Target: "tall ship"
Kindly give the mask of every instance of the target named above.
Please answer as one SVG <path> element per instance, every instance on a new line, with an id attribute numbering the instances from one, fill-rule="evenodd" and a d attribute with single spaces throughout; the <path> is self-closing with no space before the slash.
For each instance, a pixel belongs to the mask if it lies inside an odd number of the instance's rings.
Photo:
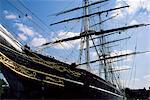
<path id="1" fill-rule="evenodd" d="M 42 49 L 51 45 L 56 45 L 59 43 L 64 43 L 64 42 L 80 40 L 81 42 L 80 49 L 79 53 L 80 53 L 79 61 L 74 63 L 69 64 L 65 62 L 58 60 L 53 57 L 46 56 L 42 54 L 32 50 L 29 46 L 25 45 L 24 46 L 2 25 L 0 25 L 0 69 L 7 81 L 9 85 L 11 96 L 7 98 L 21 99 L 42 98 L 68 99 L 93 99 L 116 100 L 121 100 L 125 98 L 124 91 L 115 75 L 116 72 L 120 70 L 115 70 L 112 65 L 118 62 L 123 60 L 123 58 L 132 55 L 145 53 L 149 51 L 139 52 L 134 52 L 116 55 L 112 55 L 111 48 L 116 46 L 111 44 L 113 43 L 131 38 L 132 37 L 127 37 L 119 39 L 115 39 L 110 41 L 110 38 L 115 34 L 120 34 L 129 29 L 148 26 L 150 24 L 143 24 L 127 25 L 122 27 L 110 28 L 103 29 L 102 24 L 112 19 L 119 14 L 112 16 L 107 17 L 108 13 L 110 12 L 129 7 L 128 5 L 110 9 L 103 9 L 99 11 L 93 12 L 90 11 L 90 8 L 94 6 L 99 6 L 111 0 L 94 0 L 94 2 L 89 2 L 89 0 L 83 0 L 82 6 L 64 11 L 59 12 L 53 15 L 60 16 L 72 12 L 79 10 L 83 11 L 83 15 L 63 20 L 50 24 L 51 26 L 68 22 L 71 22 L 75 20 L 82 20 L 81 30 L 80 34 L 75 36 L 71 36 L 63 39 L 59 39 L 55 41 L 48 42 L 40 46 L 39 49 Z M 92 70 L 92 63 L 94 67 L 94 65 L 98 64 L 99 74 L 94 74 Z M 97 59 L 90 58 L 91 49 L 94 50 L 97 56 Z M 106 19 L 104 20 L 102 14 L 106 13 Z M 95 24 L 93 24 L 92 19 L 95 18 Z M 83 51 L 85 54 L 84 58 L 82 57 Z M 90 41 L 93 44 L 90 47 Z M 123 70 L 127 69 L 122 69 Z"/>

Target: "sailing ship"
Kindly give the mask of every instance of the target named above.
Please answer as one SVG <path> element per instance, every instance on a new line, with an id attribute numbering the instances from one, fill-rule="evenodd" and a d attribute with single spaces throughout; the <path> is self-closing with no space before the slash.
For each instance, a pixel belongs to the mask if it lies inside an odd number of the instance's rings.
<path id="1" fill-rule="evenodd" d="M 99 17 L 102 13 L 106 13 L 120 9 L 123 9 L 130 6 L 125 6 L 96 12 L 92 13 L 89 13 L 89 7 L 109 1 L 105 0 L 96 1 L 92 3 L 89 3 L 89 0 L 83 0 L 83 6 L 75 8 L 57 13 L 56 16 L 71 12 L 76 10 L 83 9 L 84 15 L 77 17 L 72 18 L 53 23 L 50 26 L 63 23 L 81 19 L 83 20 L 83 29 L 80 35 L 67 38 L 46 43 L 41 46 L 42 47 L 53 44 L 54 45 L 61 42 L 73 41 L 79 39 L 86 43 L 86 48 L 82 48 L 86 53 L 86 61 L 82 63 L 76 63 L 68 64 L 64 62 L 58 60 L 52 57 L 49 57 L 33 51 L 27 45 L 23 46 L 12 35 L 4 26 L 0 25 L 0 65 L 1 71 L 6 79 L 8 81 L 12 97 L 13 98 L 19 98 L 17 99 L 26 98 L 57 98 L 70 99 L 74 98 L 79 99 L 88 99 L 92 98 L 97 99 L 103 99 L 120 100 L 124 98 L 124 93 L 122 89 L 117 85 L 113 81 L 113 70 L 111 67 L 111 63 L 118 62 L 112 59 L 114 59 L 142 53 L 146 52 L 135 52 L 111 56 L 105 45 L 111 43 L 127 39 L 128 38 L 123 38 L 118 40 L 106 41 L 106 37 L 116 33 L 124 31 L 129 29 L 141 27 L 149 25 L 150 24 L 140 24 L 132 25 L 116 28 L 106 30 L 100 29 L 99 31 L 91 29 L 89 20 L 91 16 L 99 15 Z M 103 67 L 104 78 L 101 77 L 92 73 L 90 63 L 100 62 L 100 66 L 104 66 Z M 95 48 L 99 59 L 90 61 L 90 48 Z M 97 39 L 101 41 L 97 46 L 94 42 L 92 47 L 89 46 L 89 41 L 93 41 L 93 39 Z M 100 25 L 104 22 L 112 18 L 112 17 L 108 19 L 95 24 Z M 102 48 L 100 54 L 97 48 L 98 46 Z M 86 69 L 82 69 L 82 66 L 86 66 Z M 95 36 L 94 38 L 91 37 Z"/>

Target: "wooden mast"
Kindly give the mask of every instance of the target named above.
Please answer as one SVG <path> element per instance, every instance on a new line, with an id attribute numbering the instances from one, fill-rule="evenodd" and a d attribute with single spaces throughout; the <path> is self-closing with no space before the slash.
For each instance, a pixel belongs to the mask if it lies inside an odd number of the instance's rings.
<path id="1" fill-rule="evenodd" d="M 90 73 L 91 70 L 90 65 L 90 60 L 89 47 L 89 35 L 84 36 L 86 37 L 86 63 L 87 69 Z M 85 34 L 90 34 L 88 33 L 89 27 L 89 17 L 86 17 L 83 19 L 84 29 Z M 89 0 L 83 0 L 83 4 L 84 8 L 83 11 L 84 9 L 84 16 L 87 16 L 89 14 L 89 10 L 88 3 L 89 5 Z"/>

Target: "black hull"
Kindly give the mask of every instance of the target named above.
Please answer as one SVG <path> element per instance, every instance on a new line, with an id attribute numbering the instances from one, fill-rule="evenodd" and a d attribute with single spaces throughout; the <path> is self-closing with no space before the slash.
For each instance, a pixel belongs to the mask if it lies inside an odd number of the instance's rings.
<path id="1" fill-rule="evenodd" d="M 76 99 L 83 99 L 81 98 L 88 99 L 92 98 L 96 99 L 119 100 L 123 99 L 121 92 L 119 92 L 116 88 L 116 87 L 100 78 L 86 71 L 74 68 L 67 68 L 70 66 L 64 63 L 61 65 L 66 66 L 62 71 L 61 67 L 59 70 L 58 68 L 46 67 L 48 65 L 46 62 L 42 63 L 39 63 L 34 60 L 30 61 L 32 60 L 30 58 L 26 58 L 23 54 L 17 52 L 11 49 L 1 45 L 0 48 L 0 54 L 1 52 L 0 59 L 0 64 L 1 70 L 9 84 L 11 93 L 11 97 L 7 97 L 10 98 L 20 98 L 18 99 L 25 98 L 51 98 Z M 46 61 L 48 59 L 50 63 L 50 58 L 45 59 L 44 56 L 36 54 L 37 55 Z M 23 63 L 28 61 L 29 65 L 25 63 Z M 37 67 L 32 67 L 35 66 Z"/>
<path id="2" fill-rule="evenodd" d="M 96 89 L 90 88 L 89 87 L 77 84 L 69 83 L 64 83 L 66 84 L 65 87 L 61 87 L 49 84 L 44 84 L 44 83 L 31 80 L 28 79 L 23 77 L 18 76 L 14 73 L 6 70 L 1 71 L 4 73 L 10 74 L 8 75 L 4 75 L 7 76 L 8 83 L 10 83 L 11 89 L 10 91 L 11 93 L 11 97 L 7 97 L 10 99 L 11 98 L 23 99 L 40 98 L 47 98 L 64 99 L 97 99 L 118 100 L 122 100 L 122 98 L 111 94 L 106 92 L 101 91 Z M 13 83 L 13 86 L 11 86 L 12 85 Z M 13 75 L 15 76 L 12 76 Z"/>

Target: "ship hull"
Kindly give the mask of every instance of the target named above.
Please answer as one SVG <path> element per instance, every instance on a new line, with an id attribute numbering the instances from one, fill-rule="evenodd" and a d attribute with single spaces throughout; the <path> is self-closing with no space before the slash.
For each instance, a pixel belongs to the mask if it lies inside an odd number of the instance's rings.
<path id="1" fill-rule="evenodd" d="M 113 100 L 121 100 L 124 98 L 112 94 L 108 91 L 106 92 L 96 89 L 87 87 L 82 85 L 70 83 L 66 83 L 65 87 L 61 87 L 53 85 L 48 84 L 44 84 L 41 82 L 34 81 L 17 75 L 13 72 L 8 69 L 3 69 L 2 72 L 8 81 L 8 82 L 10 86 L 10 93 L 11 93 L 10 97 L 6 97 L 9 98 L 16 99 L 22 99 L 41 98 L 47 98 L 64 99 L 96 99 Z M 3 66 L 4 68 L 4 65 L 1 65 L 1 70 Z"/>
<path id="2" fill-rule="evenodd" d="M 75 69 L 68 69 L 67 71 L 67 68 L 62 70 L 61 67 L 59 70 L 51 67 L 42 68 L 49 64 L 43 63 L 39 63 L 32 59 L 32 61 L 28 60 L 29 58 L 24 57 L 24 55 L 4 46 L 3 48 L 1 45 L 0 58 L 0 64 L 1 70 L 9 84 L 11 96 L 7 98 L 20 98 L 18 99 L 27 98 L 51 98 L 76 99 L 83 99 L 81 98 L 88 99 L 92 98 L 95 99 L 119 100 L 123 99 L 123 98 L 122 94 L 117 91 L 114 86 L 104 81 L 103 79 L 96 77 L 97 76 L 86 71 Z M 25 63 L 23 63 L 28 61 L 29 65 Z M 38 68 L 36 68 L 32 66 L 36 66 Z M 49 60 L 47 63 L 50 62 Z"/>

